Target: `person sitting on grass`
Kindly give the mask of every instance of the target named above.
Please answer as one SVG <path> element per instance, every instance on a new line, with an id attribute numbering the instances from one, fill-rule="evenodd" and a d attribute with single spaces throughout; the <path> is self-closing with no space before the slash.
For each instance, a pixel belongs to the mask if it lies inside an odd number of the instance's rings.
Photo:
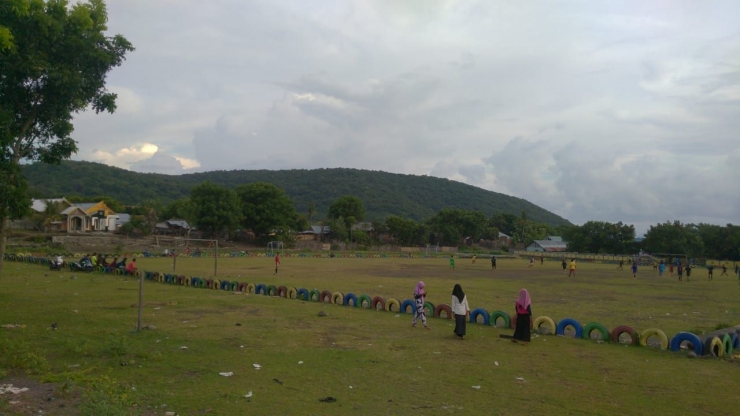
<path id="1" fill-rule="evenodd" d="M 127 262 L 127 258 L 122 258 L 124 259 L 117 263 L 116 263 L 115 267 L 125 269 L 127 265 L 126 262 Z"/>
<path id="2" fill-rule="evenodd" d="M 127 275 L 135 275 L 137 269 L 136 266 L 136 259 L 132 259 L 132 261 L 126 266 L 125 270 Z"/>

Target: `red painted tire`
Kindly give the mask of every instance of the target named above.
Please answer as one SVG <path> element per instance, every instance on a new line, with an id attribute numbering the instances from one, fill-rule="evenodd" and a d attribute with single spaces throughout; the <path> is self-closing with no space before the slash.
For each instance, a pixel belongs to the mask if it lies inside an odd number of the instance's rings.
<path id="1" fill-rule="evenodd" d="M 243 292 L 247 292 L 247 283 L 241 282 L 243 283 L 239 283 L 238 287 L 238 291 Z"/>
<path id="2" fill-rule="evenodd" d="M 452 319 L 453 315 L 452 310 L 450 306 L 446 304 L 437 304 L 434 310 L 434 314 L 433 316 L 437 318 L 441 318 L 441 312 L 445 312 L 447 316 L 447 319 Z"/>
<path id="3" fill-rule="evenodd" d="M 379 310 L 383 310 L 385 310 L 385 306 L 386 302 L 384 298 L 380 296 L 377 296 L 372 299 L 371 304 L 371 309 L 376 310 L 378 310 L 378 309 L 377 305 L 380 304 L 381 306 Z"/>
<path id="4" fill-rule="evenodd" d="M 619 343 L 619 338 L 621 334 L 626 333 L 630 335 L 631 339 L 631 345 L 639 345 L 639 337 L 637 333 L 634 329 L 630 327 L 625 325 L 621 325 L 614 328 L 611 333 L 611 340 L 615 343 Z"/>
<path id="5" fill-rule="evenodd" d="M 210 289 L 214 288 L 213 287 L 213 283 L 214 283 L 213 279 L 207 279 L 206 282 L 206 287 Z"/>
<path id="6" fill-rule="evenodd" d="M 325 290 L 321 292 L 319 298 L 319 302 L 326 303 L 331 303 L 332 295 L 331 291 Z"/>
<path id="7" fill-rule="evenodd" d="M 276 292 L 276 296 L 281 297 L 286 297 L 287 295 L 287 287 L 283 286 L 278 286 Z"/>

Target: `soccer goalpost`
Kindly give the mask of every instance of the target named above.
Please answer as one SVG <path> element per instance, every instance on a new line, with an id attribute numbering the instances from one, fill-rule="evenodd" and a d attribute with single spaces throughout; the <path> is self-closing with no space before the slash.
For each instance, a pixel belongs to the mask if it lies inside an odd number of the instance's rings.
<path id="1" fill-rule="evenodd" d="M 266 252 L 268 255 L 283 254 L 284 246 L 283 242 L 281 241 L 271 241 L 267 243 Z"/>
<path id="2" fill-rule="evenodd" d="M 439 250 L 439 246 L 437 245 L 428 244 L 426 248 L 426 256 L 437 255 Z"/>

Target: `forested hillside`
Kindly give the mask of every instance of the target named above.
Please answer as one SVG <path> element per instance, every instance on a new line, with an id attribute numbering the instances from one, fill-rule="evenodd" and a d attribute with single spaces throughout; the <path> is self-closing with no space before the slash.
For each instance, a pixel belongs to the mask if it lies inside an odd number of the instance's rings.
<path id="1" fill-rule="evenodd" d="M 365 204 L 368 219 L 382 219 L 391 214 L 419 221 L 431 217 L 444 208 L 456 208 L 479 211 L 489 216 L 498 213 L 509 213 L 519 216 L 524 210 L 530 220 L 554 226 L 570 223 L 566 220 L 525 200 L 493 192 L 458 182 L 440 178 L 341 168 L 305 170 L 250 170 L 216 171 L 183 175 L 143 174 L 92 162 L 65 161 L 59 166 L 36 164 L 24 166 L 23 171 L 28 180 L 34 197 L 43 198 L 78 195 L 83 196 L 108 196 L 127 204 L 137 204 L 142 201 L 158 199 L 165 203 L 188 197 L 193 186 L 208 181 L 231 188 L 241 184 L 256 182 L 270 182 L 282 188 L 295 202 L 298 212 L 306 212 L 309 204 L 314 203 L 317 214 L 313 218 L 324 217 L 332 201 L 343 195 L 356 195 Z"/>

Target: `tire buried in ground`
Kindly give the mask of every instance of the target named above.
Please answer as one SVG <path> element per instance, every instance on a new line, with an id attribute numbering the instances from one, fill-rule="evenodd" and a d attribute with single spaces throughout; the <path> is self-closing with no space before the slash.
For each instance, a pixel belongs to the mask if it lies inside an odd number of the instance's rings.
<path id="1" fill-rule="evenodd" d="M 283 297 L 283 298 L 287 297 L 288 290 L 286 286 L 278 286 L 277 288 L 276 295 L 279 297 Z"/>
<path id="2" fill-rule="evenodd" d="M 509 315 L 506 312 L 498 310 L 490 313 L 489 318 L 490 325 L 498 327 L 497 321 L 500 318 L 504 320 L 504 325 L 500 327 L 509 328 L 511 324 L 511 320 Z"/>
<path id="3" fill-rule="evenodd" d="M 271 296 L 276 296 L 277 292 L 277 287 L 274 285 L 268 285 L 266 289 L 267 290 L 266 295 Z"/>
<path id="4" fill-rule="evenodd" d="M 610 340 L 610 333 L 608 329 L 603 325 L 597 322 L 590 322 L 583 327 L 583 331 L 582 336 L 585 339 L 591 339 L 591 335 L 593 331 L 598 331 L 601 336 L 600 340 L 606 341 Z"/>
<path id="5" fill-rule="evenodd" d="M 482 315 L 483 319 L 483 324 L 486 325 L 490 325 L 490 317 L 488 313 L 485 309 L 481 308 L 477 308 L 470 312 L 470 320 L 469 318 L 470 323 L 477 323 L 477 317 Z"/>
<path id="6" fill-rule="evenodd" d="M 724 351 L 724 356 L 727 357 L 732 357 L 733 351 L 733 342 L 731 337 L 729 334 L 725 334 L 722 338 L 722 342 Z"/>
<path id="7" fill-rule="evenodd" d="M 707 338 L 704 342 L 704 355 L 708 355 L 713 354 L 719 358 L 724 356 L 724 349 L 721 338 L 714 336 L 712 336 Z"/>
<path id="8" fill-rule="evenodd" d="M 259 294 L 266 295 L 267 293 L 267 286 L 264 284 L 257 284 L 255 287 L 255 294 Z"/>
<path id="9" fill-rule="evenodd" d="M 304 300 L 309 300 L 310 296 L 309 295 L 309 291 L 305 288 L 299 288 L 297 292 L 297 299 Z"/>
<path id="10" fill-rule="evenodd" d="M 612 342 L 616 343 L 620 343 L 619 339 L 622 334 L 628 334 L 631 338 L 630 345 L 639 345 L 639 337 L 637 333 L 634 329 L 629 326 L 621 325 L 614 328 L 611 333 L 611 338 Z"/>
<path id="11" fill-rule="evenodd" d="M 342 305 L 343 303 L 344 297 L 343 293 L 339 292 L 334 292 L 332 295 L 331 299 L 331 303 L 337 305 Z"/>
<path id="12" fill-rule="evenodd" d="M 256 285 L 253 283 L 248 283 L 246 292 L 252 294 L 256 294 Z"/>
<path id="13" fill-rule="evenodd" d="M 412 300 L 408 299 L 405 299 L 401 304 L 400 309 L 402 314 L 403 313 L 407 313 L 408 308 L 411 307 L 411 312 L 412 314 L 416 314 L 416 302 Z"/>
<path id="14" fill-rule="evenodd" d="M 583 328 L 581 324 L 577 320 L 570 318 L 565 318 L 560 321 L 557 326 L 557 335 L 565 336 L 565 329 L 569 326 L 573 328 L 575 332 L 574 337 L 577 338 L 582 338 L 583 334 Z"/>
<path id="15" fill-rule="evenodd" d="M 380 296 L 375 296 L 377 297 L 372 298 L 371 305 L 371 309 L 375 310 L 385 310 L 385 304 L 386 302 L 384 298 Z M 380 303 L 380 309 L 377 307 Z"/>
<path id="16" fill-rule="evenodd" d="M 671 351 L 676 352 L 680 351 L 682 342 L 687 342 L 691 344 L 693 348 L 694 353 L 698 356 L 703 356 L 703 344 L 697 335 L 689 332 L 680 332 L 673 337 L 670 342 L 670 347 Z"/>
<path id="17" fill-rule="evenodd" d="M 446 304 L 438 304 L 435 308 L 433 317 L 437 318 L 441 318 L 441 313 L 444 311 L 447 317 L 446 319 L 452 319 L 453 315 L 452 310 L 450 306 Z"/>
<path id="18" fill-rule="evenodd" d="M 345 293 L 343 300 L 343 305 L 345 306 L 349 306 L 351 300 L 352 302 L 352 306 L 354 307 L 358 307 L 358 300 L 357 296 L 350 292 L 346 294 Z"/>
<path id="19" fill-rule="evenodd" d="M 388 298 L 385 303 L 385 310 L 390 312 L 400 312 L 401 308 L 400 307 L 400 303 L 397 299 L 393 298 Z M 394 305 L 396 307 L 395 311 L 393 309 Z"/>
<path id="20" fill-rule="evenodd" d="M 326 303 L 331 303 L 332 295 L 331 291 L 325 290 L 323 291 L 322 291 L 320 295 L 319 302 Z"/>
<path id="21" fill-rule="evenodd" d="M 298 299 L 298 290 L 294 287 L 290 287 L 287 289 L 286 298 L 291 299 Z"/>
<path id="22" fill-rule="evenodd" d="M 650 328 L 643 331 L 640 335 L 640 345 L 644 346 L 648 346 L 647 342 L 649 337 L 654 336 L 658 338 L 660 343 L 660 348 L 665 350 L 669 348 L 669 343 L 668 339 L 666 335 L 662 330 L 655 328 Z"/>
<path id="23" fill-rule="evenodd" d="M 321 302 L 321 294 L 317 289 L 313 289 L 308 292 L 309 294 L 308 300 L 316 302 Z"/>
<path id="24" fill-rule="evenodd" d="M 544 324 L 550 327 L 550 334 L 556 335 L 557 327 L 553 319 L 547 316 L 540 316 L 534 320 L 533 325 L 534 329 L 536 329 L 539 333 L 544 334 L 544 332 L 539 328 Z"/>
<path id="25" fill-rule="evenodd" d="M 358 307 L 365 308 L 372 308 L 372 298 L 367 294 L 362 294 L 362 295 L 358 297 Z M 367 306 L 364 306 L 366 302 Z"/>

